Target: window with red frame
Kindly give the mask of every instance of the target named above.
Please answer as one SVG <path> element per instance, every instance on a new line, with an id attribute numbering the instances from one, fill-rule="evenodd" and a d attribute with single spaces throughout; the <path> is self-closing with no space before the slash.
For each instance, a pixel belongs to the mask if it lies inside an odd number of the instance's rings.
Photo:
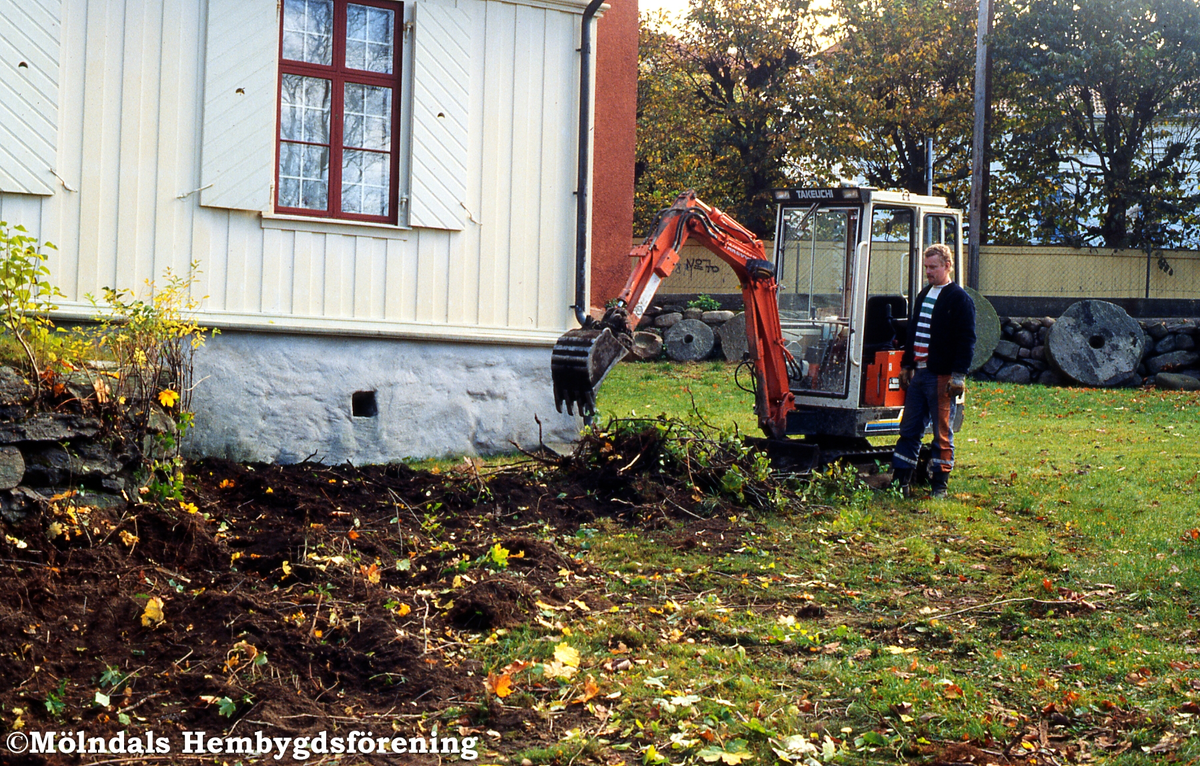
<path id="1" fill-rule="evenodd" d="M 372 0 L 283 0 L 280 60 L 279 124 L 276 199 L 277 212 L 395 223 L 397 219 L 398 134 L 396 109 L 399 103 L 400 49 L 403 7 L 400 3 Z"/>

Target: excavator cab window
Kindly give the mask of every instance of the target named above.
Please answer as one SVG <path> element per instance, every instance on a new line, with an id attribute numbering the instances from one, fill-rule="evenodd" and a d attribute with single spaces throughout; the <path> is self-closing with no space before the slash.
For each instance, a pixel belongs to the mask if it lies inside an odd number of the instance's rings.
<path id="1" fill-rule="evenodd" d="M 859 207 L 814 205 L 782 209 L 778 232 L 777 261 L 778 299 L 782 333 L 788 349 L 798 364 L 792 368 L 789 385 L 793 391 L 820 395 L 847 396 L 852 307 L 852 282 L 850 278 L 858 235 L 861 211 Z"/>
<path id="2" fill-rule="evenodd" d="M 871 246 L 867 285 L 868 291 L 864 333 L 864 354 L 871 359 L 877 351 L 901 346 L 905 339 L 903 331 L 913 288 L 913 259 L 915 243 L 915 211 L 909 208 L 893 207 L 877 207 L 872 210 Z"/>
<path id="3" fill-rule="evenodd" d="M 958 254 L 958 228 L 957 221 L 952 215 L 927 214 L 925 218 L 924 231 L 924 248 L 937 243 L 949 245 L 954 252 Z"/>

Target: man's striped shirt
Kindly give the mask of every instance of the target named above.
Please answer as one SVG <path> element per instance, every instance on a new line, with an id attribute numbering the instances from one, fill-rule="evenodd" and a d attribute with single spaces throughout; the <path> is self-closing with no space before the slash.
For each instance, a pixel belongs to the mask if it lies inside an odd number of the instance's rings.
<path id="1" fill-rule="evenodd" d="M 932 313 L 938 297 L 944 285 L 932 287 L 927 294 L 919 310 L 914 338 L 914 361 L 917 368 L 925 368 L 929 349 L 931 322 Z"/>

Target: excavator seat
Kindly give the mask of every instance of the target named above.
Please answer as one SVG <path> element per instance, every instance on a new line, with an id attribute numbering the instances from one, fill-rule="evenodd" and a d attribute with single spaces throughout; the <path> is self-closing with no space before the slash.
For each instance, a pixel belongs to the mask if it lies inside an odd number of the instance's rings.
<path id="1" fill-rule="evenodd" d="M 903 345 L 905 338 L 907 303 L 903 296 L 875 295 L 868 298 L 865 311 L 863 344 L 865 352 L 870 353 L 876 351 Z"/>

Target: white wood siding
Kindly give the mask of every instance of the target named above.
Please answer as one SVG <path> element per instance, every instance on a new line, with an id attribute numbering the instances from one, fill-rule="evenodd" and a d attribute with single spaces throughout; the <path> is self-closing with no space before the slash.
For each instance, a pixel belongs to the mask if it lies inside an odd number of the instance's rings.
<path id="1" fill-rule="evenodd" d="M 413 37 L 412 120 L 412 151 L 410 203 L 410 223 L 414 226 L 459 230 L 463 228 L 467 165 L 467 140 L 468 68 L 472 49 L 477 50 L 478 42 L 471 39 L 469 17 L 464 9 L 433 2 L 415 5 L 415 29 Z"/>
<path id="2" fill-rule="evenodd" d="M 0 0 L 0 23 L 6 28 L 0 36 L 0 191 L 42 195 L 52 194 L 55 185 L 58 100 L 61 7 L 60 0 Z"/>
<path id="3" fill-rule="evenodd" d="M 91 315 L 86 296 L 106 286 L 140 289 L 146 279 L 161 279 L 166 268 L 182 274 L 194 259 L 201 265 L 197 296 L 205 296 L 203 321 L 219 326 L 288 331 L 373 334 L 496 342 L 549 343 L 573 322 L 574 194 L 579 25 L 582 2 L 538 7 L 491 0 L 458 0 L 471 41 L 465 50 L 464 165 L 459 231 L 416 227 L 409 229 L 296 219 L 200 205 L 204 155 L 211 128 L 209 106 L 203 99 L 213 71 L 204 71 L 208 42 L 204 21 L 229 0 L 148 0 L 63 0 L 61 88 L 58 166 L 64 181 L 47 197 L 0 194 L 0 216 L 59 246 L 50 263 L 52 278 L 69 297 L 60 303 L 66 316 Z M 243 6 L 269 6 L 273 26 L 276 0 L 240 0 Z M 273 176 L 273 136 L 269 160 Z"/>

